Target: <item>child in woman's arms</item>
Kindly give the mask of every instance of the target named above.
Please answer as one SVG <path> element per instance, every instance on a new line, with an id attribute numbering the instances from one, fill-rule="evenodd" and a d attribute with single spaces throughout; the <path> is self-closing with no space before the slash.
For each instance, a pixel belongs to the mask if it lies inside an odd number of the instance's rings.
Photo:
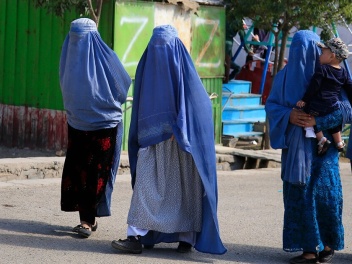
<path id="1" fill-rule="evenodd" d="M 296 106 L 303 109 L 305 112 L 314 116 L 323 116 L 333 112 L 339 109 L 339 101 L 341 89 L 345 90 L 351 103 L 352 100 L 352 81 L 347 71 L 339 65 L 341 62 L 348 57 L 349 53 L 348 48 L 340 38 L 332 38 L 324 44 L 318 42 L 317 45 L 321 48 L 322 52 L 320 56 L 320 65 L 312 78 L 308 88 L 302 99 L 297 102 Z M 323 132 L 318 130 L 316 126 L 305 128 L 306 132 L 306 137 L 316 137 L 318 141 L 318 155 L 324 155 L 331 143 L 324 135 Z M 327 130 L 331 133 L 338 151 L 342 151 L 345 145 L 341 137 L 342 123 L 340 125 L 329 130 Z"/>

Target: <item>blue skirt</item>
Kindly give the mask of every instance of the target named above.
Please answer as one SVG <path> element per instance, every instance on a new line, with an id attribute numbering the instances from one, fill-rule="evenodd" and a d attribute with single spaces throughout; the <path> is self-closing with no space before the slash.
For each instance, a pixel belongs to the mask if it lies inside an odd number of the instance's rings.
<path id="1" fill-rule="evenodd" d="M 295 185 L 284 181 L 283 185 L 284 203 L 285 210 L 284 215 L 283 246 L 284 250 L 290 252 L 300 251 L 311 252 L 318 252 L 324 249 L 324 245 L 336 250 L 340 250 L 344 248 L 344 230 L 342 220 L 343 197 L 339 169 L 339 156 L 336 148 L 332 144 L 325 155 L 320 157 L 313 153 L 312 169 L 311 175 L 304 186 Z M 313 152 L 317 147 L 317 142 L 313 138 L 312 143 Z M 326 137 L 333 141 L 329 134 L 325 133 Z"/>

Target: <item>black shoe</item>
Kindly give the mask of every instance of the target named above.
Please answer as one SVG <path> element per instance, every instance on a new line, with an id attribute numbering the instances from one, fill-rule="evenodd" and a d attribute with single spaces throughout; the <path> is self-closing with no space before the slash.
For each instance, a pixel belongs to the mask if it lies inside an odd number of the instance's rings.
<path id="1" fill-rule="evenodd" d="M 78 233 L 79 230 L 83 228 L 84 228 L 81 224 L 76 226 L 72 229 L 72 232 L 74 232 Z M 96 231 L 98 227 L 98 223 L 96 222 L 97 223 L 93 226 L 91 228 L 92 231 Z"/>
<path id="2" fill-rule="evenodd" d="M 115 239 L 111 244 L 113 248 L 117 249 L 125 253 L 140 254 L 142 253 L 142 245 L 139 238 L 140 237 L 128 236 L 127 239 L 121 240 L 120 238 L 117 242 Z"/>
<path id="3" fill-rule="evenodd" d="M 79 229 L 77 233 L 79 234 L 77 235 L 83 236 L 81 237 L 88 238 L 92 233 L 92 231 L 87 228 L 83 227 L 82 229 Z"/>
<path id="4" fill-rule="evenodd" d="M 144 249 L 153 249 L 154 248 L 154 244 L 151 244 L 147 245 L 149 244 L 144 244 Z"/>
<path id="5" fill-rule="evenodd" d="M 181 242 L 183 241 L 179 242 L 178 249 L 177 247 L 177 252 L 182 253 L 187 253 L 192 251 L 192 245 L 186 242 Z"/>
<path id="6" fill-rule="evenodd" d="M 72 232 L 78 233 L 79 229 L 80 229 L 84 227 L 80 224 L 72 228 Z"/>
<path id="7" fill-rule="evenodd" d="M 88 238 L 91 234 L 92 231 L 96 231 L 98 227 L 98 224 L 97 221 L 95 225 L 91 227 L 91 231 L 89 228 L 87 228 L 80 224 L 81 225 L 78 225 L 72 229 L 72 232 L 74 232 L 86 238 Z"/>
<path id="8" fill-rule="evenodd" d="M 319 262 L 322 263 L 330 263 L 334 255 L 334 250 L 332 249 L 329 251 L 324 250 L 319 253 Z"/>
<path id="9" fill-rule="evenodd" d="M 302 256 L 304 255 L 301 255 L 290 259 L 290 264 L 296 264 L 313 263 L 317 263 L 318 259 L 317 255 L 315 258 L 311 259 L 307 259 Z"/>

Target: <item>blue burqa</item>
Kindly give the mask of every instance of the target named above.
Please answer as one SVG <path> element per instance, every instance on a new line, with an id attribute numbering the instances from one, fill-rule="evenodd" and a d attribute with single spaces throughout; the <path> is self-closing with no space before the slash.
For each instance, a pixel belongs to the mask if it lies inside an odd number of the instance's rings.
<path id="1" fill-rule="evenodd" d="M 195 247 L 198 251 L 215 254 L 224 254 L 226 250 L 220 238 L 217 214 L 217 179 L 214 134 L 214 129 L 212 121 L 212 109 L 211 102 L 198 75 L 188 52 L 179 38 L 176 29 L 169 25 L 155 27 L 149 43 L 137 67 L 133 99 L 133 105 L 129 137 L 129 156 L 133 187 L 136 175 L 137 156 L 139 148 L 141 148 L 157 144 L 168 139 L 174 135 L 181 149 L 191 154 L 193 158 L 201 178 L 205 193 L 202 202 L 203 206 L 202 229 L 197 235 Z M 158 238 L 165 242 L 171 242 L 170 234 L 160 234 Z M 152 245 L 156 240 L 145 242 Z"/>
<path id="2" fill-rule="evenodd" d="M 290 113 L 295 106 L 296 102 L 301 99 L 316 68 L 319 64 L 319 49 L 316 44 L 319 38 L 313 31 L 302 30 L 295 34 L 292 41 L 289 54 L 289 61 L 285 68 L 276 75 L 272 90 L 266 102 L 266 109 L 269 122 L 269 131 L 272 148 L 282 149 L 282 162 L 281 175 L 283 182 L 284 222 L 283 231 L 283 250 L 290 252 L 302 251 L 307 252 L 320 252 L 326 245 L 335 250 L 341 250 L 344 246 L 344 229 L 342 223 L 342 212 L 343 204 L 342 189 L 339 171 L 339 158 L 337 149 L 331 146 L 323 156 L 317 156 L 317 140 L 306 138 L 303 128 L 289 123 Z M 325 116 L 315 118 L 317 127 L 322 130 L 327 139 L 332 140 L 332 136 L 327 130 L 348 120 L 347 116 L 351 111 L 350 106 L 345 106 Z"/>
<path id="3" fill-rule="evenodd" d="M 272 89 L 266 103 L 265 107 L 269 122 L 269 130 L 271 146 L 275 149 L 283 149 L 282 158 L 282 179 L 293 184 L 305 184 L 308 176 L 310 175 L 312 158 L 311 153 L 311 144 L 309 139 L 304 137 L 304 131 L 301 127 L 293 125 L 289 123 L 290 112 L 296 105 L 297 101 L 301 100 L 317 67 L 319 67 L 319 60 L 320 48 L 316 45 L 320 40 L 318 36 L 314 32 L 307 30 L 300 30 L 294 36 L 290 47 L 289 56 L 289 62 L 275 77 Z M 343 120 L 343 125 L 352 121 L 351 106 L 346 94 L 342 89 L 340 107 Z"/>
<path id="4" fill-rule="evenodd" d="M 312 155 L 311 154 L 311 144 L 309 139 L 305 138 L 304 131 L 301 127 L 293 125 L 289 122 L 290 113 L 298 101 L 302 98 L 315 71 L 319 64 L 319 56 L 320 50 L 316 44 L 320 39 L 314 32 L 307 30 L 300 30 L 294 36 L 290 47 L 289 56 L 289 62 L 282 70 L 278 72 L 274 79 L 273 86 L 265 106 L 269 122 L 270 145 L 275 149 L 284 149 L 282 156 L 282 180 L 295 184 L 305 184 L 307 176 L 310 176 Z"/>
<path id="5" fill-rule="evenodd" d="M 111 170 L 111 176 L 106 186 L 105 194 L 98 205 L 97 210 L 97 216 L 106 216 L 111 215 L 110 208 L 112 191 L 115 180 L 120 158 L 123 128 L 122 121 L 122 110 L 121 105 L 125 102 L 128 90 L 131 83 L 131 79 L 114 51 L 107 46 L 98 33 L 95 22 L 87 18 L 82 18 L 72 21 L 70 31 L 63 44 L 60 62 L 60 82 L 67 119 L 68 124 L 74 128 L 83 131 L 92 131 L 102 129 L 118 127 L 116 146 L 113 163 Z"/>
<path id="6" fill-rule="evenodd" d="M 60 62 L 60 83 L 68 122 L 73 128 L 84 131 L 90 131 L 99 129 L 115 127 L 122 119 L 122 110 L 121 105 L 125 102 L 128 90 L 131 83 L 131 79 L 125 70 L 119 59 L 113 50 L 109 48 L 101 38 L 94 21 L 86 17 L 72 21 L 70 31 L 63 44 Z"/>

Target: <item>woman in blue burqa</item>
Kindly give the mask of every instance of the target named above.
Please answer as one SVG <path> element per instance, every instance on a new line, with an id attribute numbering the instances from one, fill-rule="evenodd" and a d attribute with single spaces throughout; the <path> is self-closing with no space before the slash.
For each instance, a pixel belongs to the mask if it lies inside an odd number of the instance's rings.
<path id="1" fill-rule="evenodd" d="M 80 224 L 73 228 L 73 231 L 84 237 L 89 237 L 97 228 L 96 217 L 109 216 L 110 212 L 111 196 L 120 158 L 123 128 L 121 106 L 126 99 L 131 80 L 117 56 L 102 40 L 97 30 L 95 22 L 87 18 L 75 19 L 71 24 L 70 31 L 63 44 L 60 63 L 60 82 L 67 119 L 68 129 L 68 141 L 67 152 L 62 175 L 61 196 L 61 210 L 66 211 L 79 211 Z"/>
<path id="2" fill-rule="evenodd" d="M 179 242 L 177 252 L 190 252 L 193 246 L 198 251 L 215 254 L 224 254 L 226 250 L 220 238 L 217 214 L 217 179 L 214 134 L 211 102 L 198 75 L 188 52 L 179 38 L 176 29 L 169 25 L 154 27 L 153 34 L 147 47 L 141 58 L 136 71 L 132 113 L 128 149 L 132 179 L 133 193 L 128 218 L 127 239 L 113 240 L 112 247 L 127 253 L 142 253 L 142 243 L 145 248 L 151 248 L 156 244 L 162 242 Z"/>
<path id="3" fill-rule="evenodd" d="M 329 148 L 325 156 L 317 156 L 315 139 L 305 138 L 303 127 L 316 124 L 318 128 L 324 131 L 331 141 L 332 137 L 326 130 L 345 122 L 349 111 L 342 108 L 324 117 L 312 117 L 298 110 L 294 109 L 296 101 L 303 95 L 314 72 L 319 65 L 319 58 L 320 50 L 316 44 L 320 39 L 313 31 L 303 30 L 294 34 L 289 53 L 289 62 L 275 77 L 272 90 L 265 106 L 269 122 L 269 129 L 271 146 L 276 149 L 282 149 L 282 160 L 281 177 L 283 181 L 284 218 L 283 237 L 283 249 L 288 252 L 303 251 L 302 255 L 290 259 L 290 263 L 303 263 L 330 262 L 336 250 L 342 250 L 344 246 L 344 230 L 342 222 L 342 210 L 343 204 L 342 189 L 339 170 L 339 155 L 336 148 Z M 346 96 L 343 100 L 348 100 Z"/>

